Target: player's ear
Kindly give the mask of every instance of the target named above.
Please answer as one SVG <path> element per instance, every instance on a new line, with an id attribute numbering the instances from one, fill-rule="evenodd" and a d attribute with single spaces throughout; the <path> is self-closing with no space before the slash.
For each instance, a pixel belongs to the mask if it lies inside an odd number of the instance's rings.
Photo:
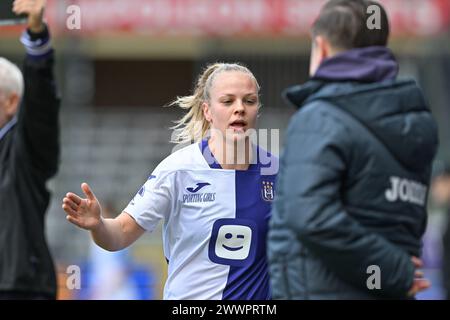
<path id="1" fill-rule="evenodd" d="M 207 102 L 203 102 L 202 104 L 202 108 L 204 116 L 205 120 L 211 123 L 212 122 L 212 118 L 210 108 L 208 103 Z"/>

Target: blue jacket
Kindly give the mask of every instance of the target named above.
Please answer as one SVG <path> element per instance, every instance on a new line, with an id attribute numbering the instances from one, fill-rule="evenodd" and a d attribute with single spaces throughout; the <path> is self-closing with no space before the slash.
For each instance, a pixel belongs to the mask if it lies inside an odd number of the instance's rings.
<path id="1" fill-rule="evenodd" d="M 273 299 L 339 299 L 406 298 L 413 281 L 415 269 L 410 256 L 421 256 L 421 239 L 426 227 L 426 201 L 432 161 L 438 147 L 437 128 L 421 91 L 413 80 L 396 80 L 398 66 L 390 51 L 382 46 L 347 51 L 323 62 L 313 79 L 304 85 L 290 88 L 284 93 L 288 101 L 300 108 L 290 121 L 281 162 L 268 238 L 268 251 Z"/>

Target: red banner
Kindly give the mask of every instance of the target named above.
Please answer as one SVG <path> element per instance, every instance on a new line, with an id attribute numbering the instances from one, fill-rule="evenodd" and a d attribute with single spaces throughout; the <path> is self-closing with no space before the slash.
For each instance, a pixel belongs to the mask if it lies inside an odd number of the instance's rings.
<path id="1" fill-rule="evenodd" d="M 186 36 L 218 36 L 222 37 L 233 36 L 275 36 L 279 35 L 298 36 L 307 35 L 310 27 L 326 0 L 125 0 L 74 0 L 70 1 L 48 0 L 47 16 L 54 32 L 59 35 L 70 34 L 76 36 L 91 36 L 122 33 L 167 36 L 179 35 Z M 390 17 L 393 35 L 427 36 L 450 30 L 450 0 L 381 0 Z M 69 30 L 75 27 L 78 20 L 80 29 Z"/>

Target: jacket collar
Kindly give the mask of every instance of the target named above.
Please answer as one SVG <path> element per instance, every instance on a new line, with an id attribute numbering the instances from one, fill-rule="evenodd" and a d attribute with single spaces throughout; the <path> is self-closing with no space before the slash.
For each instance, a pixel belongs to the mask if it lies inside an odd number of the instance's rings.
<path id="1" fill-rule="evenodd" d="M 380 82 L 388 80 L 393 80 L 397 77 L 399 69 L 398 64 L 393 54 L 388 48 L 380 46 L 372 46 L 374 47 L 358 48 L 349 50 L 324 60 L 313 77 L 308 82 L 303 85 L 292 86 L 283 92 L 283 96 L 290 104 L 299 107 L 313 94 L 319 91 L 325 84 L 334 82 L 346 82 L 351 81 L 365 83 L 369 83 Z"/>
<path id="2" fill-rule="evenodd" d="M 0 128 L 0 140 L 4 139 L 3 138 L 8 132 L 17 122 L 17 118 L 15 117 L 7 123 L 6 124 L 4 127 Z"/>
<path id="3" fill-rule="evenodd" d="M 321 64 L 313 77 L 315 79 L 330 81 L 354 81 L 370 83 L 383 81 L 396 78 L 399 70 L 398 64 L 393 54 L 388 48 L 380 46 L 371 46 L 373 47 L 358 48 L 346 51 L 324 60 Z"/>

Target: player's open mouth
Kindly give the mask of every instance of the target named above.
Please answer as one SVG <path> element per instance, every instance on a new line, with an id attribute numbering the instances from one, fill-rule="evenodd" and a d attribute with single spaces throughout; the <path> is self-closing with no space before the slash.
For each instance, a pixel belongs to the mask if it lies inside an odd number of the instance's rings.
<path id="1" fill-rule="evenodd" d="M 237 247 L 238 248 L 229 247 L 223 244 L 222 246 L 226 249 L 230 251 L 237 251 L 243 249 L 243 246 Z"/>
<path id="2" fill-rule="evenodd" d="M 237 121 L 233 121 L 229 126 L 231 128 L 236 131 L 244 131 L 247 125 L 247 122 L 243 120 L 235 120 Z"/>

